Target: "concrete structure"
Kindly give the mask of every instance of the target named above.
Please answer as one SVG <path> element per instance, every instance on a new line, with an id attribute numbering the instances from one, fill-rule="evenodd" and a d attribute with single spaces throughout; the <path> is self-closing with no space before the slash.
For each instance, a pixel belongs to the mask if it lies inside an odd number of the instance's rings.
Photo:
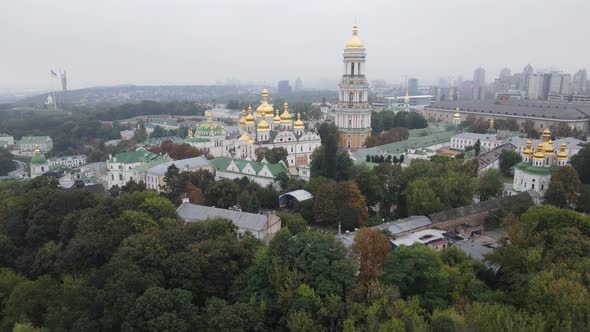
<path id="1" fill-rule="evenodd" d="M 44 154 L 50 151 L 53 147 L 53 143 L 52 139 L 48 136 L 24 136 L 15 143 L 17 150 L 19 154 L 28 155 L 33 155 L 36 149 L 39 149 L 40 153 Z"/>
<path id="2" fill-rule="evenodd" d="M 80 167 L 87 164 L 87 156 L 82 154 L 78 154 L 80 155 L 76 155 L 57 157 L 49 158 L 48 161 L 49 166 L 55 166 L 60 165 L 64 166 L 68 168 Z"/>
<path id="3" fill-rule="evenodd" d="M 354 150 L 363 147 L 365 141 L 371 134 L 371 108 L 368 102 L 368 82 L 365 76 L 365 64 L 366 54 L 364 45 L 358 36 L 358 28 L 354 24 L 353 29 L 352 36 L 346 44 L 343 55 L 344 61 L 344 71 L 339 86 L 339 101 L 336 111 L 336 116 L 335 123 L 339 130 L 339 147 Z"/>
<path id="4" fill-rule="evenodd" d="M 107 189 L 111 189 L 114 185 L 121 187 L 131 180 L 138 182 L 140 181 L 136 167 L 148 164 L 148 168 L 173 160 L 166 155 L 161 155 L 153 153 L 144 149 L 139 149 L 135 151 L 118 153 L 116 156 L 110 156 L 107 161 L 108 177 Z"/>
<path id="5" fill-rule="evenodd" d="M 14 137 L 10 135 L 4 134 L 0 134 L 0 147 L 3 148 L 8 148 L 14 145 Z"/>
<path id="6" fill-rule="evenodd" d="M 568 95 L 562 94 L 549 94 L 548 99 L 548 101 L 553 102 L 560 102 L 567 103 L 567 102 L 579 104 L 590 104 L 590 95 L 584 95 L 572 94 Z"/>
<path id="7" fill-rule="evenodd" d="M 566 94 L 566 95 L 571 93 L 571 75 L 562 73 L 551 73 L 550 77 L 548 94 Z"/>
<path id="8" fill-rule="evenodd" d="M 482 87 L 486 85 L 485 73 L 485 69 L 481 67 L 479 67 L 474 70 L 473 79 L 473 81 L 477 87 Z"/>
<path id="9" fill-rule="evenodd" d="M 214 174 L 214 169 L 209 161 L 203 156 L 166 162 L 155 165 L 155 166 L 150 163 L 136 167 L 135 172 L 136 170 L 138 181 L 143 181 L 145 184 L 147 189 L 152 189 L 160 192 L 166 184 L 164 180 L 165 175 L 171 165 L 175 165 L 179 170 L 181 172 L 194 172 L 200 170 L 206 170 Z"/>
<path id="10" fill-rule="evenodd" d="M 195 222 L 202 221 L 213 218 L 221 218 L 229 220 L 238 228 L 238 235 L 242 236 L 248 232 L 258 239 L 268 241 L 281 229 L 281 222 L 279 217 L 272 213 L 262 214 L 257 214 L 225 209 L 192 204 L 185 201 L 178 207 L 177 212 L 180 218 L 187 222 Z"/>
<path id="11" fill-rule="evenodd" d="M 411 216 L 406 218 L 390 222 L 384 223 L 370 228 L 385 231 L 395 238 L 400 237 L 423 230 L 428 229 L 432 227 L 432 222 L 430 218 L 426 216 Z"/>
<path id="12" fill-rule="evenodd" d="M 269 163 L 264 160 L 260 162 L 251 161 L 223 157 L 219 158 L 216 158 L 210 161 L 211 165 L 215 170 L 215 180 L 226 179 L 233 180 L 245 177 L 263 187 L 271 185 L 275 186 L 275 177 L 282 173 L 289 175 L 289 171 L 287 166 L 282 160 L 278 163 L 274 164 Z"/>
<path id="13" fill-rule="evenodd" d="M 427 229 L 425 230 L 419 231 L 402 236 L 396 238 L 390 241 L 394 249 L 402 245 L 409 246 L 416 244 L 420 244 L 425 245 L 437 251 L 441 251 L 448 246 L 448 241 L 444 235 L 447 232 L 445 231 L 433 229 Z"/>
<path id="14" fill-rule="evenodd" d="M 122 140 L 131 140 L 134 136 L 135 132 L 132 130 L 124 130 L 120 132 L 120 136 Z"/>
<path id="15" fill-rule="evenodd" d="M 282 81 L 278 81 L 277 87 L 279 96 L 280 95 L 287 95 L 291 93 L 292 91 L 289 80 L 280 80 Z"/>
<path id="16" fill-rule="evenodd" d="M 499 139 L 496 134 L 486 134 L 472 133 L 464 132 L 456 135 L 451 138 L 451 143 L 450 147 L 453 149 L 464 151 L 466 147 L 473 147 L 479 139 L 481 146 L 487 150 L 495 148 L 503 144 L 503 140 Z"/>
<path id="17" fill-rule="evenodd" d="M 585 133 L 589 132 L 590 124 L 590 105 L 582 105 L 570 103 L 556 103 L 541 101 L 508 101 L 503 104 L 491 102 L 461 101 L 451 102 L 444 101 L 434 103 L 423 110 L 417 110 L 417 112 L 422 114 L 425 118 L 434 120 L 445 123 L 453 123 L 453 114 L 458 113 L 465 120 L 469 115 L 488 121 L 498 119 L 515 120 L 523 131 L 527 120 L 531 121 L 535 129 L 540 132 L 547 128 L 551 129 L 556 128 L 561 125 L 566 125 L 572 129 L 580 130 Z"/>

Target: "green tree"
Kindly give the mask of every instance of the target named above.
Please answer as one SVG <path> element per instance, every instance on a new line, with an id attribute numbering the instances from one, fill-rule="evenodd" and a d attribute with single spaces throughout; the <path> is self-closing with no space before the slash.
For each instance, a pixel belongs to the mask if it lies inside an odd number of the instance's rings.
<path id="1" fill-rule="evenodd" d="M 427 215 L 431 213 L 438 212 L 444 209 L 444 206 L 431 187 L 425 180 L 419 179 L 409 183 L 407 190 L 407 207 L 409 215 Z"/>
<path id="2" fill-rule="evenodd" d="M 447 297 L 448 276 L 445 270 L 442 262 L 438 254 L 428 247 L 423 245 L 414 245 L 409 247 L 401 246 L 395 249 L 389 253 L 385 265 L 383 279 L 384 283 L 399 287 L 401 294 L 406 297 L 418 296 L 422 305 L 429 309 L 446 307 Z"/>
<path id="3" fill-rule="evenodd" d="M 213 183 L 208 186 L 205 192 L 206 202 L 207 205 L 222 208 L 228 208 L 236 204 L 238 195 L 240 191 L 239 185 L 232 181 L 225 179 L 221 180 Z"/>
<path id="4" fill-rule="evenodd" d="M 333 180 L 322 185 L 318 190 L 314 199 L 314 213 L 316 222 L 321 224 L 328 225 L 335 225 L 337 216 L 337 207 L 335 203 L 338 196 L 338 191 L 337 184 Z"/>
<path id="5" fill-rule="evenodd" d="M 485 201 L 491 198 L 500 197 L 503 191 L 503 180 L 502 176 L 500 172 L 494 169 L 491 169 L 484 172 L 478 179 L 478 188 L 477 190 L 480 201 Z"/>
<path id="6" fill-rule="evenodd" d="M 281 220 L 281 228 L 288 228 L 292 235 L 296 235 L 303 232 L 307 231 L 307 222 L 301 214 L 293 214 L 286 212 L 277 213 Z"/>
<path id="7" fill-rule="evenodd" d="M 545 198 L 548 203 L 560 207 L 572 206 L 576 202 L 581 183 L 577 173 L 573 167 L 567 165 L 557 169 L 552 175 L 551 177 L 549 186 L 545 194 Z"/>
<path id="8" fill-rule="evenodd" d="M 0 148 L 0 175 L 6 175 L 10 172 L 16 169 L 13 161 L 13 157 L 11 153 L 7 150 L 2 148 Z"/>
<path id="9" fill-rule="evenodd" d="M 192 331 L 204 325 L 199 319 L 198 310 L 191 302 L 192 296 L 190 292 L 180 289 L 167 290 L 159 287 L 153 287 L 146 290 L 143 295 L 136 299 L 134 304 L 127 316 L 123 325 L 123 330 L 132 331 L 161 331 L 165 330 L 184 331 Z"/>
<path id="10" fill-rule="evenodd" d="M 504 149 L 500 154 L 499 158 L 500 164 L 499 166 L 501 171 L 504 176 L 511 176 L 511 168 L 518 163 L 521 162 L 522 158 L 517 152 L 506 149 Z"/>
<path id="11" fill-rule="evenodd" d="M 481 141 L 478 139 L 475 144 L 474 146 L 475 154 L 476 157 L 479 156 L 479 155 L 481 151 Z"/>
<path id="12" fill-rule="evenodd" d="M 571 164 L 578 174 L 582 183 L 585 184 L 590 184 L 590 147 L 586 144 L 577 154 L 571 157 Z"/>

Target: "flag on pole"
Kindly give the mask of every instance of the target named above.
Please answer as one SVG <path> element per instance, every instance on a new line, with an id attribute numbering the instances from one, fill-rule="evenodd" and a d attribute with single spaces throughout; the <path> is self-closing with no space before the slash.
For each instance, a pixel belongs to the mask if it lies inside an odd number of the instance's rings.
<path id="1" fill-rule="evenodd" d="M 57 78 L 58 77 L 56 72 L 54 70 L 50 70 L 50 73 L 53 78 Z"/>

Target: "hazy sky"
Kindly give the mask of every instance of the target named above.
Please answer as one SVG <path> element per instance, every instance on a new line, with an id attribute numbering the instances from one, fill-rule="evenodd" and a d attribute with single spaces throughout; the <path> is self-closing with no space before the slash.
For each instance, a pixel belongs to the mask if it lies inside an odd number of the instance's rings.
<path id="1" fill-rule="evenodd" d="M 55 0 L 0 0 L 0 88 L 30 88 L 43 89 L 49 86 L 49 68 L 67 68 L 70 88 L 77 88 L 98 85 L 131 84 L 212 84 L 232 77 L 241 80 L 273 83 L 280 78 L 294 80 L 298 75 L 306 82 L 322 79 L 337 79 L 341 72 L 341 54 L 355 17 L 359 25 L 359 34 L 367 48 L 367 73 L 370 78 L 398 82 L 406 75 L 417 77 L 424 82 L 460 75 L 469 80 L 476 66 L 484 66 L 489 82 L 505 65 L 518 72 L 529 62 L 536 68 L 554 66 L 569 72 L 588 67 L 590 58 L 589 28 L 590 1 L 585 0 L 309 0 Z"/>

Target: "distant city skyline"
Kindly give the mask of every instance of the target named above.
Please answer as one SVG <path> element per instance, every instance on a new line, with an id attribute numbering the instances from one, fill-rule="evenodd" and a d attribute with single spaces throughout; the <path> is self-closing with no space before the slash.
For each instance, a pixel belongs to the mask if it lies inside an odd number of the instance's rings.
<path id="1" fill-rule="evenodd" d="M 590 3 L 573 0 L 560 1 L 558 13 L 552 1 L 513 1 L 423 0 L 408 2 L 367 1 L 360 5 L 355 1 L 345 0 L 284 2 L 267 0 L 237 1 L 144 0 L 83 2 L 68 0 L 52 3 L 39 0 L 0 3 L 0 19 L 4 33 L 0 37 L 0 44 L 5 51 L 0 54 L 0 89 L 45 89 L 50 85 L 49 70 L 68 70 L 68 89 L 107 85 L 186 85 L 211 84 L 231 78 L 246 82 L 257 82 L 275 88 L 277 81 L 302 78 L 305 88 L 312 87 L 321 81 L 336 83 L 341 71 L 341 54 L 355 18 L 359 26 L 359 35 L 367 45 L 368 77 L 393 83 L 404 82 L 404 77 L 417 77 L 421 85 L 435 83 L 441 78 L 472 77 L 475 68 L 484 67 L 487 82 L 491 82 L 505 66 L 518 73 L 529 63 L 535 68 L 555 68 L 571 74 L 588 67 L 589 45 L 580 41 L 585 39 L 585 13 L 590 12 Z M 568 26 L 566 34 L 553 26 Z M 56 79 L 55 88 L 59 90 L 60 82 Z M 560 40 L 559 48 L 551 40 Z"/>

